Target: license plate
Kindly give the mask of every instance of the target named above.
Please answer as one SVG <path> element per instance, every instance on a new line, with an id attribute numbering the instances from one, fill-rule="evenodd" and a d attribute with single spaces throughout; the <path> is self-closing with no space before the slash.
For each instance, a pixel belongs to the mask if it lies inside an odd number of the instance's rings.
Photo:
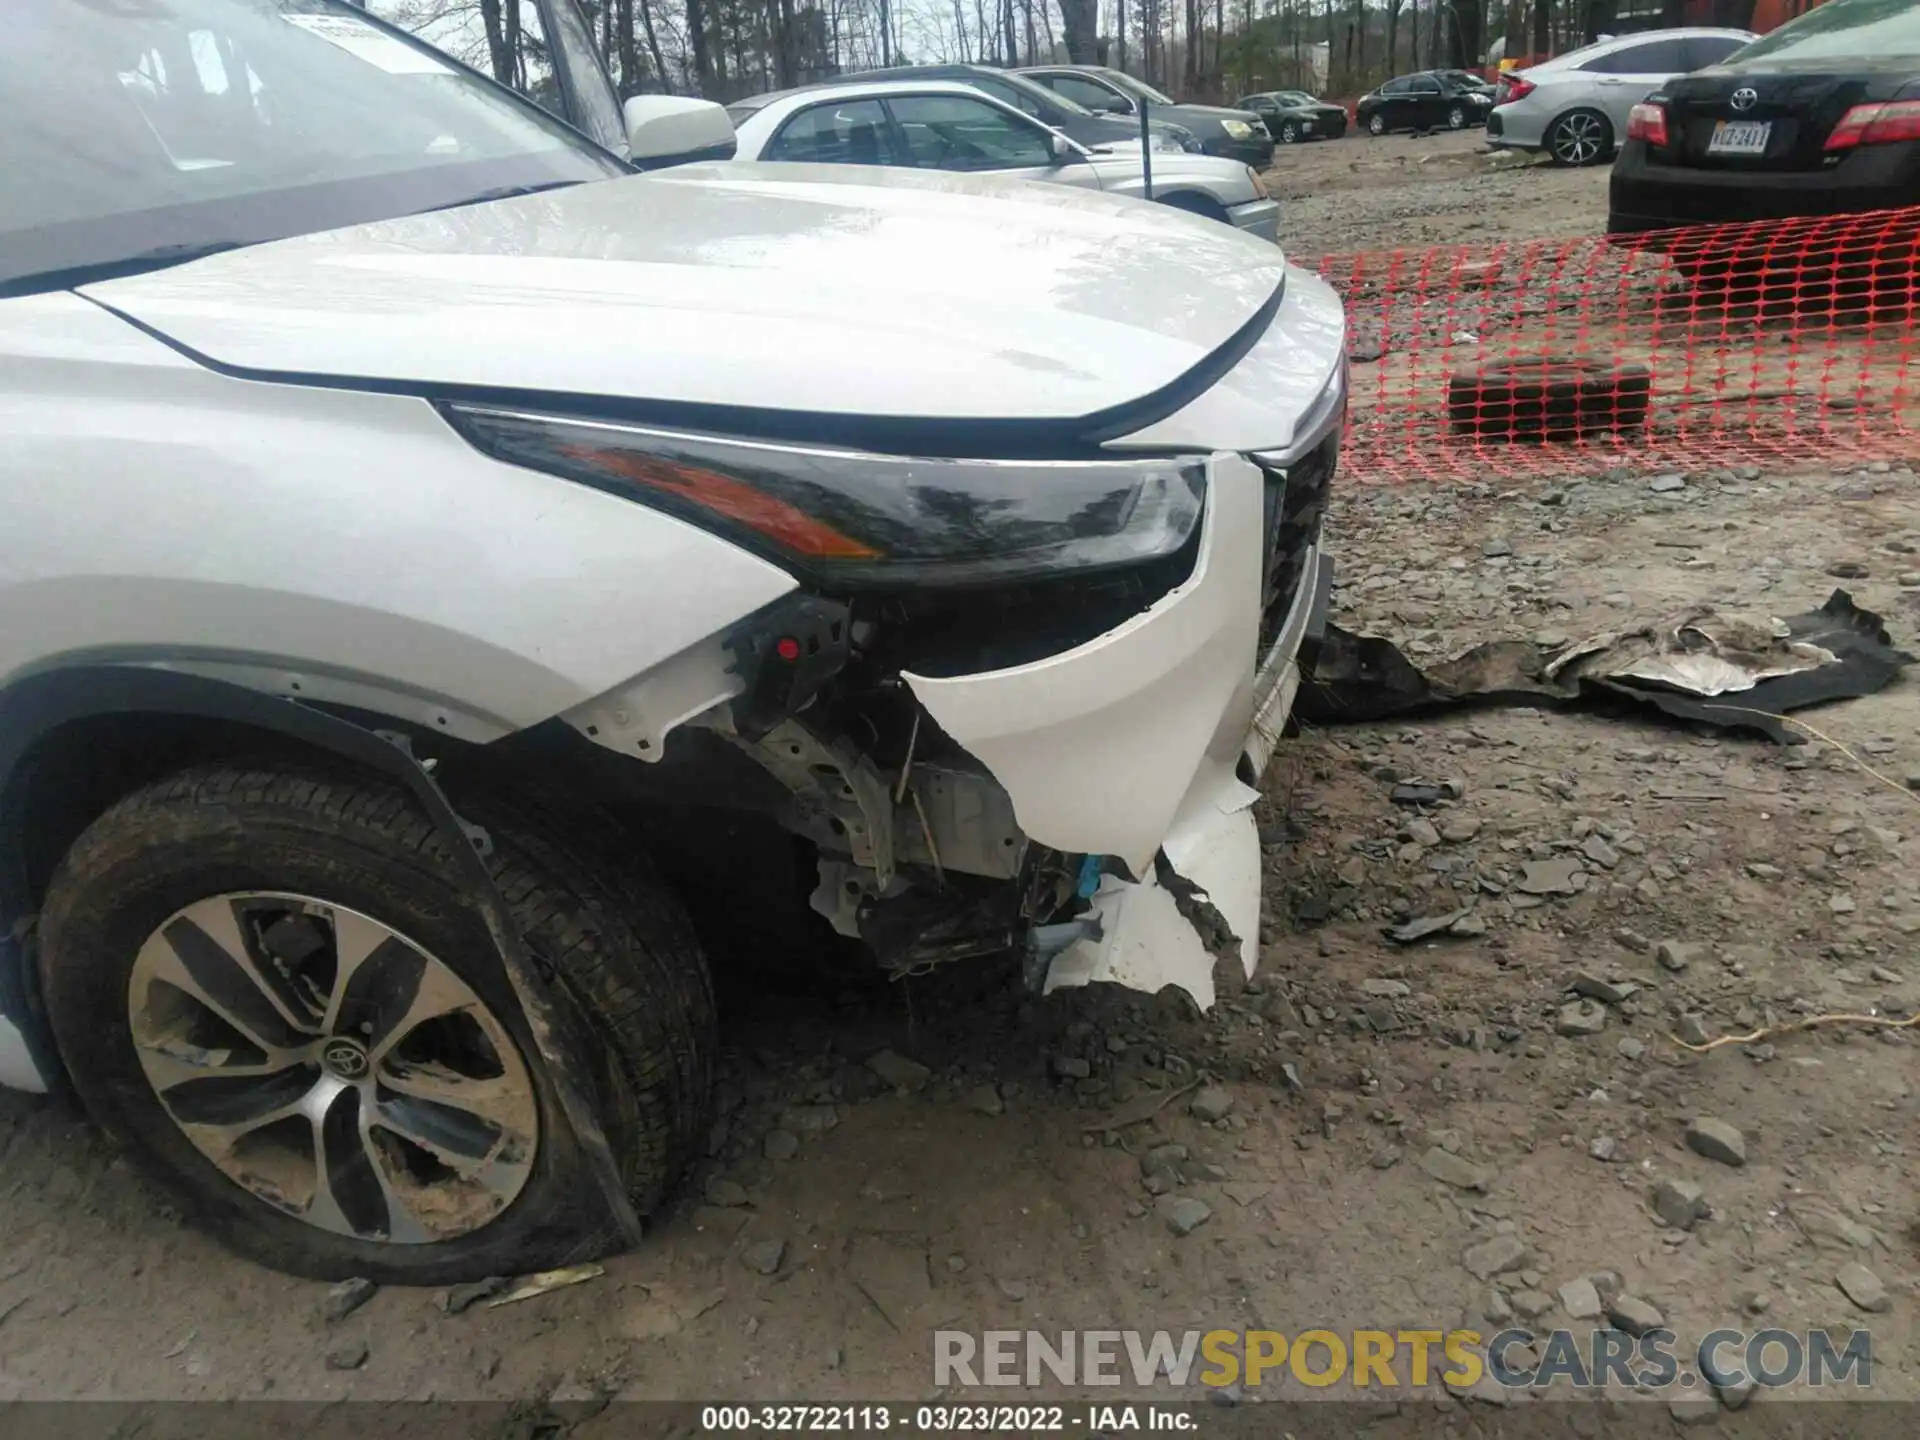
<path id="1" fill-rule="evenodd" d="M 1716 123 L 1707 148 L 1709 155 L 1765 155 L 1772 126 L 1770 122 L 1722 121 Z"/>

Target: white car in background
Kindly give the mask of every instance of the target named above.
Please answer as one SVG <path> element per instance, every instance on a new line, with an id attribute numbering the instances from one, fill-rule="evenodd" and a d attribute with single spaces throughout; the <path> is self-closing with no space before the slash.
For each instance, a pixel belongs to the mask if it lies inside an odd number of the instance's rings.
<path id="1" fill-rule="evenodd" d="M 1040 181 L 1137 198 L 1147 196 L 1149 169 L 1139 144 L 1089 148 L 969 85 L 945 81 L 886 80 L 810 87 L 734 108 L 738 160 L 890 167 Z M 1208 155 L 1155 152 L 1151 157 L 1151 199 L 1220 222 L 1270 241 L 1276 239 L 1280 209 L 1255 171 L 1241 162 Z"/>
<path id="2" fill-rule="evenodd" d="M 1252 809 L 1331 581 L 1318 536 L 1346 406 L 1345 319 L 1337 295 L 1270 244 L 1110 194 L 917 169 L 736 163 L 632 167 L 732 145 L 720 106 L 664 96 L 617 100 L 572 0 L 540 0 L 555 74 L 546 111 L 341 0 L 33 0 L 3 27 L 10 123 L 0 129 L 0 616 L 0 1085 L 67 1090 L 223 1241 L 306 1276 L 433 1284 L 551 1268 L 635 1240 L 708 1136 L 718 1030 L 706 953 L 806 964 L 829 928 L 882 974 L 1001 959 L 1035 990 L 1100 981 L 1213 1001 L 1215 965 L 1256 965 L 1263 869 Z"/>
<path id="3" fill-rule="evenodd" d="M 1486 126 L 1487 141 L 1497 147 L 1544 151 L 1558 164 L 1580 167 L 1609 161 L 1626 138 L 1632 107 L 1672 78 L 1718 63 L 1756 38 L 1750 31 L 1713 28 L 1679 28 L 1612 37 L 1500 78 Z"/>

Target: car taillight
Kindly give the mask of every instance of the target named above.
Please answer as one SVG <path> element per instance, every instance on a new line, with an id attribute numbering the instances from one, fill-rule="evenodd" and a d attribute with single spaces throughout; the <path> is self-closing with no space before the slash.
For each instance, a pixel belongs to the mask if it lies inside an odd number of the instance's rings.
<path id="1" fill-rule="evenodd" d="M 1630 111 L 1627 130 L 1627 139 L 1642 141 L 1651 146 L 1664 147 L 1669 143 L 1667 116 L 1664 106 L 1653 103 L 1641 102 L 1634 105 Z"/>
<path id="2" fill-rule="evenodd" d="M 1506 104 L 1523 99 L 1537 88 L 1536 83 L 1518 78 L 1511 78 L 1500 81 L 1496 100 L 1496 104 Z"/>
<path id="3" fill-rule="evenodd" d="M 1902 101 L 1856 105 L 1845 114 L 1829 136 L 1824 148 L 1831 152 L 1867 145 L 1920 140 L 1920 100 Z"/>

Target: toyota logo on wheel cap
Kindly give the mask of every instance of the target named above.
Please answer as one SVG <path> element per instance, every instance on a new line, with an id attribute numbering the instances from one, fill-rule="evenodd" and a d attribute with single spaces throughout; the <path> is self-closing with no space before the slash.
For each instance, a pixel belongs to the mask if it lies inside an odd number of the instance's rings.
<path id="1" fill-rule="evenodd" d="M 345 1039 L 335 1039 L 328 1042 L 322 1050 L 322 1063 L 336 1076 L 345 1080 L 356 1080 L 364 1076 L 369 1070 L 369 1059 L 364 1049 L 354 1041 Z"/>
<path id="2" fill-rule="evenodd" d="M 1757 104 L 1759 97 L 1757 91 L 1750 87 L 1741 87 L 1733 92 L 1731 99 L 1732 106 L 1735 110 L 1744 112 L 1751 109 Z"/>

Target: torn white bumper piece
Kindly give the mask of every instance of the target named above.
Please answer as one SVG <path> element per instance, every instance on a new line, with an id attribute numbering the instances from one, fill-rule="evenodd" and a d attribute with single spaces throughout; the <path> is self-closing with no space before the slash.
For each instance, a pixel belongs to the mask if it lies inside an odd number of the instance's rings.
<path id="1" fill-rule="evenodd" d="M 1148 610 L 1079 647 L 1020 667 L 959 677 L 903 676 L 931 718 L 987 767 L 1010 796 L 1020 828 L 1035 841 L 1065 852 L 1115 856 L 1139 882 L 1104 877 L 1091 901 L 1102 935 L 1075 942 L 1053 960 L 1046 989 L 1107 980 L 1150 992 L 1177 984 L 1204 1009 L 1214 1001 L 1213 955 L 1155 876 L 1154 855 L 1163 849 L 1175 872 L 1203 892 L 1240 944 L 1242 964 L 1250 976 L 1257 961 L 1260 896 L 1260 847 L 1251 808 L 1258 795 L 1237 774 L 1243 755 L 1263 768 L 1299 680 L 1294 662 L 1318 586 L 1316 554 L 1283 630 L 1264 656 L 1257 656 L 1263 562 L 1263 476 L 1240 456 L 1222 454 L 1208 463 L 1208 501 L 1194 573 Z"/>

